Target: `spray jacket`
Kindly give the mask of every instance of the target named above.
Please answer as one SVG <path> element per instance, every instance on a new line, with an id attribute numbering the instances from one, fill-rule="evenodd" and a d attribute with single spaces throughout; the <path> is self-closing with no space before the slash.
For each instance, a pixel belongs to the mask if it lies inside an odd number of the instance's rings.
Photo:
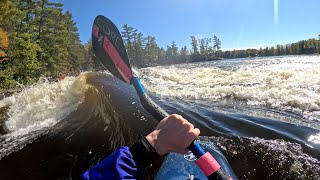
<path id="1" fill-rule="evenodd" d="M 105 159 L 81 175 L 82 178 L 86 180 L 91 180 L 122 179 L 141 179 L 143 174 L 143 170 L 160 157 L 159 155 L 146 139 L 144 136 L 139 136 L 138 140 L 133 144 L 130 148 L 126 146 L 121 147 L 116 151 Z"/>

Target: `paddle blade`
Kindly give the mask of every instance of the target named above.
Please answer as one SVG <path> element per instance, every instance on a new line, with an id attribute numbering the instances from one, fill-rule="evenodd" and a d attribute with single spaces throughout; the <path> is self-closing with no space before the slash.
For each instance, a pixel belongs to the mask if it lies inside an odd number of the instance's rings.
<path id="1" fill-rule="evenodd" d="M 132 73 L 133 75 L 131 68 L 126 50 L 120 33 L 116 26 L 107 18 L 100 15 L 95 18 L 92 31 L 92 46 L 95 54 L 100 62 L 115 76 L 131 85 Z"/>

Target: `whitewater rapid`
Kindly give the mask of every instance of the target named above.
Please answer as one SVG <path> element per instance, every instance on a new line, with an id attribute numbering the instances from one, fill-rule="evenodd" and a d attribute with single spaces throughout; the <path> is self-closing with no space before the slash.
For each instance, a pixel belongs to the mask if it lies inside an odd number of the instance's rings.
<path id="1" fill-rule="evenodd" d="M 143 82 L 148 90 L 162 97 L 175 97 L 180 99 L 199 100 L 213 101 L 230 100 L 244 103 L 250 106 L 260 106 L 282 110 L 288 110 L 294 113 L 300 114 L 306 119 L 312 121 L 320 121 L 320 56 L 288 56 L 286 57 L 275 57 L 255 59 L 240 59 L 178 65 L 153 67 L 139 69 L 138 72 Z"/>
<path id="2" fill-rule="evenodd" d="M 0 137 L 2 141 L 0 145 L 0 159 L 14 151 L 16 151 L 22 148 L 46 132 L 46 130 L 59 122 L 72 112 L 76 110 L 79 105 L 84 101 L 85 93 L 89 87 L 86 83 L 86 75 L 81 75 L 77 77 L 68 77 L 58 82 L 50 82 L 45 79 L 40 79 L 38 83 L 30 87 L 24 89 L 20 92 L 15 94 L 0 101 L 0 109 L 7 108 L 6 113 L 6 118 L 4 125 L 7 132 Z"/>

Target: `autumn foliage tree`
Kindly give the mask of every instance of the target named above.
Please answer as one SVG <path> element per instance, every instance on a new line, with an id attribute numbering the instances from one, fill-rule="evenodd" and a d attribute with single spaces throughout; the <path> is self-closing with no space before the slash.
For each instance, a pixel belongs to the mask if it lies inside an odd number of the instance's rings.
<path id="1" fill-rule="evenodd" d="M 7 57 L 6 51 L 8 47 L 9 43 L 9 41 L 8 37 L 7 32 L 3 31 L 0 27 L 0 62 L 6 60 L 8 60 L 8 55 Z"/>

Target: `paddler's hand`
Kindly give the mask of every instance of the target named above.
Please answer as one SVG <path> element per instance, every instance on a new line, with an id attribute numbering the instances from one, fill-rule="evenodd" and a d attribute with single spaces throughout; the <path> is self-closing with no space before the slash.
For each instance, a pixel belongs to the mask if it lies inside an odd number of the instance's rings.
<path id="1" fill-rule="evenodd" d="M 176 114 L 173 114 L 168 117 L 164 118 L 158 125 L 155 130 L 145 137 L 149 142 L 160 156 L 170 152 L 175 152 L 185 154 L 188 152 L 188 146 L 199 136 L 200 132 L 199 128 L 194 128 L 194 126 L 181 116 Z"/>

